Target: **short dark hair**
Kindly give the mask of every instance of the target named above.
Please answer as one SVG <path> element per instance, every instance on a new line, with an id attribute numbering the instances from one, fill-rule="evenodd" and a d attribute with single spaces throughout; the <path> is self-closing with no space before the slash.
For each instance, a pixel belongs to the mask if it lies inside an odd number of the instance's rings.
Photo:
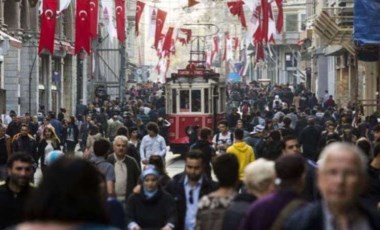
<path id="1" fill-rule="evenodd" d="M 159 128 L 157 124 L 158 123 L 153 122 L 149 122 L 146 127 L 146 128 L 148 131 L 152 131 L 157 134 L 159 133 Z"/>
<path id="2" fill-rule="evenodd" d="M 361 138 L 357 140 L 356 144 L 359 149 L 361 149 L 368 159 L 369 157 L 370 159 L 371 151 L 371 144 L 369 140 L 365 138 Z"/>
<path id="3" fill-rule="evenodd" d="M 26 153 L 20 152 L 16 153 L 13 153 L 10 157 L 7 162 L 7 168 L 12 168 L 14 163 L 14 162 L 19 161 L 31 164 L 35 163 L 34 162 L 34 160 L 32 156 Z"/>
<path id="4" fill-rule="evenodd" d="M 378 124 L 373 127 L 373 132 L 380 132 L 380 124 Z"/>
<path id="5" fill-rule="evenodd" d="M 199 135 L 201 140 L 208 140 L 208 137 L 212 134 L 212 130 L 209 128 L 202 128 L 200 129 L 200 133 Z"/>
<path id="6" fill-rule="evenodd" d="M 221 125 L 221 124 L 226 126 L 227 128 L 228 126 L 228 122 L 226 120 L 222 120 L 218 122 L 218 126 Z"/>
<path id="7" fill-rule="evenodd" d="M 298 142 L 298 138 L 296 136 L 292 135 L 288 135 L 284 137 L 283 138 L 281 141 L 281 149 L 284 150 L 286 146 L 286 143 L 291 140 L 297 140 Z"/>
<path id="8" fill-rule="evenodd" d="M 94 153 L 97 156 L 105 156 L 107 154 L 111 147 L 111 145 L 109 141 L 103 138 L 96 140 L 93 145 Z"/>
<path id="9" fill-rule="evenodd" d="M 202 153 L 203 154 L 201 150 L 197 149 L 193 149 L 191 150 L 186 154 L 185 159 L 185 160 L 188 159 L 194 159 L 196 160 L 203 159 Z"/>
<path id="10" fill-rule="evenodd" d="M 275 161 L 275 168 L 277 177 L 281 179 L 281 184 L 286 186 L 287 182 L 292 183 L 297 180 L 301 178 L 302 175 L 305 171 L 305 161 L 302 156 L 296 155 L 285 155 L 287 156 L 282 156 Z"/>
<path id="11" fill-rule="evenodd" d="M 122 135 L 128 137 L 129 133 L 128 128 L 124 126 L 123 126 L 119 128 L 118 129 L 116 133 L 116 135 Z"/>
<path id="12" fill-rule="evenodd" d="M 232 187 L 236 186 L 237 182 L 239 179 L 239 163 L 237 157 L 233 154 L 227 154 L 229 153 L 218 156 L 213 162 L 213 169 L 216 176 L 218 180 L 220 188 L 221 187 Z"/>
<path id="13" fill-rule="evenodd" d="M 100 186 L 105 180 L 101 172 L 90 162 L 83 159 L 62 157 L 46 168 L 46 173 L 41 183 L 25 205 L 25 216 L 27 221 L 53 221 L 74 223 L 77 222 L 91 222 L 95 224 L 109 224 L 109 217 L 106 211 L 106 194 L 105 189 Z"/>
<path id="14" fill-rule="evenodd" d="M 239 140 L 243 140 L 244 136 L 244 130 L 240 128 L 236 128 L 234 132 L 235 139 Z"/>

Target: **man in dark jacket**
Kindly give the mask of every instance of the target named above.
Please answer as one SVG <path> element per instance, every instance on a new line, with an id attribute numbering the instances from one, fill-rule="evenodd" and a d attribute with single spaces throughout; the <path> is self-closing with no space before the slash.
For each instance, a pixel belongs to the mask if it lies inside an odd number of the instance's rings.
<path id="1" fill-rule="evenodd" d="M 15 153 L 8 159 L 7 166 L 8 179 L 0 184 L 0 229 L 4 229 L 8 227 L 12 226 L 23 221 L 23 211 L 25 203 L 30 193 L 32 192 L 33 188 L 30 184 L 31 180 L 33 176 L 33 158 L 29 155 L 22 153 Z"/>
<path id="2" fill-rule="evenodd" d="M 308 201 L 312 201 L 318 198 L 318 195 L 315 183 L 315 177 L 316 165 L 314 162 L 310 160 L 305 158 L 306 166 L 305 184 L 304 189 L 302 193 L 302 197 L 306 200 Z M 294 136 L 286 136 L 282 141 L 282 155 L 302 155 L 300 150 L 300 146 L 298 141 L 296 137 Z"/>
<path id="3" fill-rule="evenodd" d="M 299 137 L 299 141 L 302 146 L 303 150 L 303 154 L 306 158 L 311 160 L 316 161 L 318 157 L 318 146 L 320 134 L 320 132 L 315 125 L 315 119 L 311 117 L 309 118 L 308 119 L 308 124 L 302 131 Z"/>
<path id="4" fill-rule="evenodd" d="M 128 139 L 124 136 L 116 136 L 113 145 L 114 153 L 108 156 L 107 160 L 114 166 L 115 174 L 115 191 L 117 199 L 124 205 L 127 199 L 132 192 L 135 186 L 137 185 L 141 172 L 137 162 L 131 157 L 126 154 L 126 150 L 128 143 Z"/>
<path id="5" fill-rule="evenodd" d="M 176 229 L 180 230 L 183 229 L 194 229 L 195 227 L 196 218 L 198 201 L 199 201 L 201 197 L 210 193 L 217 189 L 217 184 L 213 181 L 208 178 L 204 173 L 203 160 L 201 151 L 196 150 L 192 150 L 186 155 L 185 164 L 185 172 L 175 175 L 171 181 L 166 186 L 165 190 L 173 196 L 176 202 L 177 212 L 178 219 Z"/>
<path id="6" fill-rule="evenodd" d="M 205 168 L 205 173 L 210 179 L 211 177 L 211 162 L 212 158 L 216 155 L 215 150 L 212 146 L 213 145 L 209 142 L 209 138 L 210 140 L 212 136 L 212 130 L 208 128 L 202 128 L 200 131 L 199 136 L 199 140 L 197 140 L 191 147 L 190 145 L 190 149 L 198 149 L 202 152 L 203 164 Z"/>
<path id="7" fill-rule="evenodd" d="M 29 129 L 28 125 L 24 124 L 21 127 L 20 131 L 21 132 L 16 135 L 15 136 L 12 143 L 12 149 L 13 153 L 17 152 L 21 152 L 29 155 L 32 156 L 35 161 L 35 167 L 36 167 L 38 163 L 37 144 L 36 140 L 29 134 Z"/>
<path id="8" fill-rule="evenodd" d="M 322 201 L 315 202 L 299 210 L 290 217 L 283 227 L 284 230 L 296 229 L 300 230 L 339 229 L 380 229 L 380 215 L 377 210 L 373 210 L 368 206 L 362 204 L 359 199 L 359 195 L 366 186 L 366 170 L 367 160 L 358 148 L 351 144 L 338 142 L 329 145 L 323 150 L 319 159 L 318 177 L 318 186 L 322 196 Z"/>

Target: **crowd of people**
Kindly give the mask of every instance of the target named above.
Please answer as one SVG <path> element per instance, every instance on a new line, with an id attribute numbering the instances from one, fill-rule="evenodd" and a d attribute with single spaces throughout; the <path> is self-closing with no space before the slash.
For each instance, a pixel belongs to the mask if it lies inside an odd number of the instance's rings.
<path id="1" fill-rule="evenodd" d="M 135 230 L 144 229 L 185 230 L 255 229 L 380 229 L 380 126 L 375 115 L 365 117 L 359 105 L 340 109 L 328 93 L 319 100 L 301 85 L 292 92 L 288 86 L 254 85 L 228 85 L 227 90 L 230 100 L 225 120 L 219 120 L 216 131 L 203 126 L 198 129 L 198 137 L 184 155 L 184 171 L 170 178 L 167 171 L 165 157 L 168 150 L 168 128 L 170 124 L 165 118 L 165 102 L 162 86 L 155 84 L 146 84 L 131 88 L 124 102 L 99 98 L 88 105 L 78 104 L 75 114 L 69 115 L 63 107 L 57 116 L 52 111 L 43 117 L 27 115 L 19 116 L 12 110 L 0 125 L 0 179 L 4 180 L 0 185 L 0 229 L 128 229 Z M 42 171 L 42 182 L 33 181 L 37 167 Z"/>

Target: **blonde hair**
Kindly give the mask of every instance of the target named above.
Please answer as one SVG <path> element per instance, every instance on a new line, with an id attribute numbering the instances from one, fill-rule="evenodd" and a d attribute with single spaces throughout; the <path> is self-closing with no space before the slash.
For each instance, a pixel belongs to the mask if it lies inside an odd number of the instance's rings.
<path id="1" fill-rule="evenodd" d="M 248 165 L 246 167 L 244 171 L 244 182 L 245 184 L 248 188 L 249 189 L 261 192 L 265 191 L 268 188 L 269 184 L 273 182 L 276 176 L 275 167 L 275 163 L 272 161 L 267 160 L 262 158 L 256 160 Z"/>

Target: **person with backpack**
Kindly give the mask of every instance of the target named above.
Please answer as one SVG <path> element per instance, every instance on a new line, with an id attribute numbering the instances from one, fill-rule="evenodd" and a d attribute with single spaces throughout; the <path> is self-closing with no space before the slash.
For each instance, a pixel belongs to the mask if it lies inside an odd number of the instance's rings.
<path id="1" fill-rule="evenodd" d="M 233 133 L 229 131 L 227 121 L 223 120 L 218 123 L 218 125 L 219 133 L 215 134 L 212 141 L 214 147 L 217 152 L 217 154 L 222 154 L 226 153 L 226 149 L 231 145 L 233 144 L 234 138 Z"/>

